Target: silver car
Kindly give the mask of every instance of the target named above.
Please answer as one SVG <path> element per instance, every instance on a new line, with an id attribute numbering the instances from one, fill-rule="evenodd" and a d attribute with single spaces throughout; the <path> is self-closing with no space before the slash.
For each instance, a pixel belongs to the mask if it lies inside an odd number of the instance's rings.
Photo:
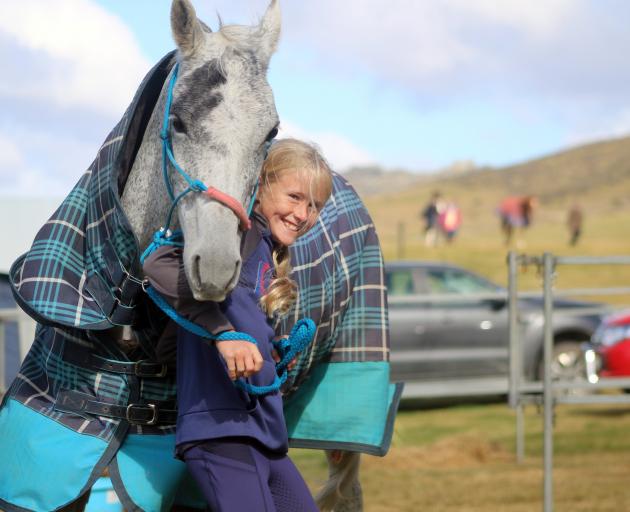
<path id="1" fill-rule="evenodd" d="M 390 262 L 386 267 L 386 281 L 388 289 L 391 338 L 391 359 L 392 381 L 406 381 L 406 397 L 437 397 L 500 394 L 507 393 L 509 368 L 508 353 L 509 332 L 507 290 L 472 272 L 451 264 L 420 261 Z M 609 309 L 601 304 L 555 299 L 554 304 L 553 326 L 554 342 L 553 375 L 564 379 L 585 378 L 581 345 L 589 339 Z M 542 367 L 543 322 L 542 297 L 519 298 L 519 322 L 524 362 L 523 374 L 527 380 L 540 380 Z"/>

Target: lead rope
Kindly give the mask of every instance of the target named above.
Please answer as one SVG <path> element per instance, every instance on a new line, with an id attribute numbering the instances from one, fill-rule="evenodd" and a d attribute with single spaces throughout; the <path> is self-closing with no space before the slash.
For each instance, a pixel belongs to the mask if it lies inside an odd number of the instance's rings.
<path id="1" fill-rule="evenodd" d="M 234 381 L 235 385 L 247 393 L 255 395 L 263 395 L 279 390 L 286 380 L 288 375 L 287 367 L 292 360 L 309 345 L 315 335 L 316 327 L 314 321 L 309 318 L 303 318 L 294 325 L 288 337 L 280 340 L 272 342 L 281 359 L 276 365 L 276 374 L 273 381 L 270 385 L 262 386 L 253 385 L 241 379 Z M 174 321 L 184 329 L 202 338 L 214 341 L 231 341 L 242 340 L 258 345 L 256 339 L 246 333 L 233 331 L 226 331 L 217 335 L 213 334 L 197 324 L 186 319 L 177 313 L 173 307 L 150 285 L 145 288 L 147 293 L 156 304 L 163 311 Z"/>

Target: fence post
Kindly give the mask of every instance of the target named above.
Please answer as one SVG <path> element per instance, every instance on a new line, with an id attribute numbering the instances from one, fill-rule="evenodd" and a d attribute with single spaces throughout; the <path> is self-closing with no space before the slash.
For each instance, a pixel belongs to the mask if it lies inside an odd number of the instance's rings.
<path id="1" fill-rule="evenodd" d="M 522 349 L 520 342 L 518 319 L 518 299 L 517 295 L 518 287 L 518 259 L 517 254 L 513 251 L 508 251 L 508 303 L 509 325 L 509 395 L 508 393 L 509 406 L 515 410 L 516 414 L 516 460 L 518 464 L 522 463 L 524 458 L 524 421 L 523 406 L 520 395 L 520 390 L 522 371 Z"/>
<path id="2" fill-rule="evenodd" d="M 553 512 L 553 417 L 554 401 L 551 376 L 551 363 L 553 355 L 553 328 L 552 323 L 553 301 L 552 290 L 554 266 L 554 259 L 552 254 L 546 252 L 543 256 L 543 263 L 544 273 L 543 278 L 544 306 L 544 380 L 543 384 L 544 422 L 544 512 Z"/>

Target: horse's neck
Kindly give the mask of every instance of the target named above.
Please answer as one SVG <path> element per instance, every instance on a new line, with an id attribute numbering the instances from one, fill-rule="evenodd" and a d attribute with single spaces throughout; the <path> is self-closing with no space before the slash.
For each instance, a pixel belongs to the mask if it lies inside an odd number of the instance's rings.
<path id="1" fill-rule="evenodd" d="M 170 200 L 167 194 L 162 175 L 162 155 L 161 140 L 159 136 L 162 102 L 158 101 L 144 134 L 142 142 L 129 175 L 121 198 L 122 206 L 134 232 L 138 239 L 141 252 L 150 244 L 153 234 L 164 224 L 170 205 Z"/>

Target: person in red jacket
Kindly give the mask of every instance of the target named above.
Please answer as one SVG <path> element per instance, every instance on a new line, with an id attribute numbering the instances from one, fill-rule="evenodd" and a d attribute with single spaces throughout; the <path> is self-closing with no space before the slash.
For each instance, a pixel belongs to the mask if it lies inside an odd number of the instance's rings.
<path id="1" fill-rule="evenodd" d="M 451 243 L 460 227 L 462 220 L 462 216 L 460 208 L 453 202 L 448 201 L 439 215 L 438 222 L 440 229 L 444 235 L 447 243 Z"/>

